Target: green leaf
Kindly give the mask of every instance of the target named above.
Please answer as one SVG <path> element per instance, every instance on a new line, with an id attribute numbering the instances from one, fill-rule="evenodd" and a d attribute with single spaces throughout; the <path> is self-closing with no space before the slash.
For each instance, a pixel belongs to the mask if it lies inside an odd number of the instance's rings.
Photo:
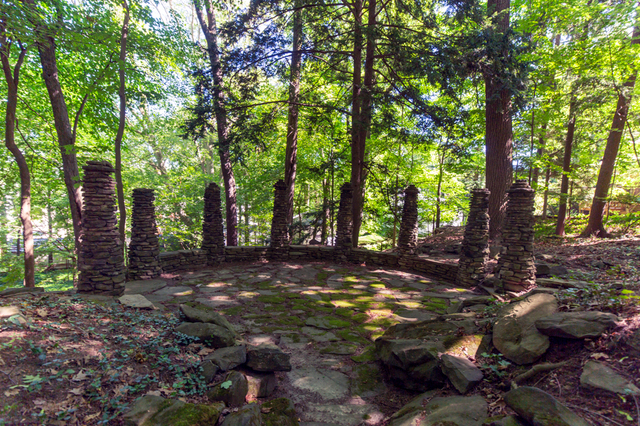
<path id="1" fill-rule="evenodd" d="M 221 388 L 224 389 L 229 389 L 232 385 L 232 381 L 228 380 L 221 384 Z"/>

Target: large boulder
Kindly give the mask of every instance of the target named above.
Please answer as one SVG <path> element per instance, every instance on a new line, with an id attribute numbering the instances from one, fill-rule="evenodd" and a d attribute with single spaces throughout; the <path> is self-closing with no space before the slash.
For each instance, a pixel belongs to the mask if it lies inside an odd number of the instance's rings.
<path id="1" fill-rule="evenodd" d="M 225 317 L 219 314 L 211 308 L 202 304 L 196 304 L 193 306 L 182 304 L 179 307 L 182 314 L 187 320 L 187 322 L 200 322 L 213 324 L 225 328 L 237 337 L 237 334 L 235 330 Z"/>
<path id="2" fill-rule="evenodd" d="M 476 385 L 481 382 L 484 376 L 478 367 L 466 358 L 445 354 L 441 355 L 441 367 L 443 372 L 449 379 L 453 385 L 461 394 L 465 394 Z"/>
<path id="3" fill-rule="evenodd" d="M 214 324 L 197 322 L 196 323 L 184 322 L 177 327 L 176 327 L 175 331 L 189 336 L 198 338 L 204 342 L 207 345 L 214 348 L 220 348 L 234 346 L 236 342 L 235 337 L 228 329 Z"/>
<path id="4" fill-rule="evenodd" d="M 246 361 L 246 348 L 243 344 L 238 346 L 234 346 L 222 348 L 217 350 L 213 353 L 205 357 L 205 360 L 209 360 L 213 363 L 218 366 L 221 371 L 227 371 L 245 363 Z"/>
<path id="5" fill-rule="evenodd" d="M 264 425 L 261 411 L 259 405 L 255 403 L 251 403 L 241 407 L 237 412 L 233 412 L 226 416 L 221 426 L 260 426 Z"/>
<path id="6" fill-rule="evenodd" d="M 601 389 L 620 394 L 625 394 L 640 395 L 640 389 L 628 380 L 603 364 L 596 361 L 588 361 L 584 367 L 580 379 L 580 384 L 585 387 L 593 389 Z"/>
<path id="7" fill-rule="evenodd" d="M 290 355 L 283 352 L 278 346 L 268 343 L 264 343 L 256 346 L 249 346 L 247 349 L 247 365 L 254 370 L 262 372 L 283 371 L 291 371 Z"/>
<path id="8" fill-rule="evenodd" d="M 248 398 L 265 398 L 271 396 L 277 385 L 277 379 L 274 372 L 260 373 L 247 369 L 243 371 L 248 382 Z"/>
<path id="9" fill-rule="evenodd" d="M 275 426 L 298 426 L 299 424 L 293 404 L 288 398 L 277 398 L 262 404 L 261 409 L 264 421 L 263 425 L 268 426 L 272 425 Z"/>
<path id="10" fill-rule="evenodd" d="M 545 353 L 549 346 L 549 337 L 540 333 L 535 326 L 535 322 L 554 313 L 558 310 L 557 302 L 554 296 L 546 293 L 537 293 L 529 296 L 520 301 L 512 303 L 502 309 L 498 314 L 493 329 L 493 344 L 506 358 L 517 364 L 529 364 L 534 362 Z"/>
<path id="11" fill-rule="evenodd" d="M 548 336 L 567 338 L 571 339 L 596 338 L 608 329 L 614 327 L 619 318 L 613 314 L 591 311 L 586 312 L 559 312 L 540 319 L 535 322 L 536 328 L 542 333 Z"/>
<path id="12" fill-rule="evenodd" d="M 524 386 L 511 390 L 504 395 L 504 399 L 507 405 L 530 424 L 537 426 L 590 426 L 590 424 L 563 405 L 549 394 L 537 388 L 533 387 Z"/>
<path id="13" fill-rule="evenodd" d="M 216 424 L 221 412 L 225 407 L 223 403 L 209 404 L 190 404 L 177 400 L 169 400 L 158 396 L 150 395 L 146 395 L 136 401 L 134 405 L 128 412 L 124 414 L 124 422 L 125 426 L 198 426 L 212 424 Z"/>
<path id="14" fill-rule="evenodd" d="M 433 395 L 429 392 L 419 396 L 410 402 L 392 416 L 388 426 L 438 426 L 442 425 L 453 426 L 480 426 L 487 417 L 487 402 L 480 396 L 465 397 L 461 396 L 447 397 L 438 397 L 428 400 Z"/>
<path id="15" fill-rule="evenodd" d="M 418 339 L 391 339 L 381 338 L 376 340 L 376 348 L 379 360 L 385 365 L 389 381 L 396 386 L 409 390 L 424 391 L 442 385 L 445 379 L 441 371 L 438 359 L 438 352 L 442 352 L 443 346 L 436 342 L 424 342 Z"/>
<path id="16" fill-rule="evenodd" d="M 218 384 L 206 394 L 210 401 L 221 401 L 230 406 L 239 406 L 244 403 L 248 392 L 248 383 L 246 377 L 241 372 L 235 371 L 231 371 L 227 376 L 223 382 Z"/>

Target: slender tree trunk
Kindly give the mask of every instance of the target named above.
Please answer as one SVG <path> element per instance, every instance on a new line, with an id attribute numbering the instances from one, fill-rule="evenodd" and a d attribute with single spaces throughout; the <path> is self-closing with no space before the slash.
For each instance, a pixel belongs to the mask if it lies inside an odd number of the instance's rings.
<path id="1" fill-rule="evenodd" d="M 75 146 L 75 133 L 71 125 L 67 107 L 58 76 L 55 40 L 52 36 L 44 35 L 46 31 L 41 28 L 35 31 L 42 36 L 38 46 L 41 64 L 43 71 L 42 75 L 47 89 L 53 113 L 59 148 L 61 153 L 64 179 L 70 206 L 74 236 L 75 253 L 77 265 L 81 265 L 80 252 L 80 237 L 83 203 L 81 186 Z"/>
<path id="2" fill-rule="evenodd" d="M 551 172 L 551 168 L 548 164 L 547 167 L 545 177 L 545 182 L 543 200 L 543 205 L 542 220 L 546 220 L 547 216 L 548 206 L 548 200 L 549 184 Z"/>
<path id="3" fill-rule="evenodd" d="M 224 96 L 222 72 L 217 37 L 217 25 L 212 5 L 210 0 L 204 0 L 202 5 L 199 0 L 193 0 L 200 25 L 207 41 L 207 47 L 213 78 L 214 111 L 216 119 L 218 142 L 218 152 L 220 157 L 221 171 L 225 188 L 226 212 L 227 246 L 237 246 L 237 216 L 236 187 L 229 149 L 228 130 L 226 111 L 224 103 Z M 206 21 L 203 12 L 203 5 L 206 13 Z"/>
<path id="4" fill-rule="evenodd" d="M 538 139 L 538 146 L 536 154 L 536 159 L 540 159 L 543 157 L 545 150 L 546 130 L 548 125 L 547 120 L 544 120 L 541 127 L 541 132 Z M 540 170 L 539 166 L 536 166 L 533 171 L 532 182 L 532 186 L 537 192 Z"/>
<path id="5" fill-rule="evenodd" d="M 47 190 L 47 216 L 48 234 L 49 242 L 53 241 L 53 217 L 51 203 L 51 198 L 52 196 L 50 187 Z M 54 261 L 53 251 L 50 249 L 48 252 L 48 265 L 52 265 Z"/>
<path id="6" fill-rule="evenodd" d="M 360 161 L 361 156 L 360 151 L 362 149 L 360 138 L 361 133 L 360 129 L 363 125 L 361 116 L 362 94 L 362 46 L 363 42 L 362 29 L 362 0 L 354 0 L 353 6 L 354 16 L 353 78 L 352 97 L 352 117 L 351 140 L 351 183 L 353 190 L 352 212 L 353 224 L 352 241 L 353 247 L 357 247 L 358 243 L 358 239 L 361 222 L 362 195 L 361 191 L 362 179 L 362 165 Z"/>
<path id="7" fill-rule="evenodd" d="M 322 182 L 322 187 L 323 191 L 322 196 L 323 196 L 322 205 L 323 212 L 322 216 L 321 239 L 322 245 L 327 244 L 329 219 L 329 181 L 325 178 Z"/>
<path id="8" fill-rule="evenodd" d="M 12 68 L 9 62 L 10 48 L 5 32 L 5 23 L 0 20 L 0 58 L 7 86 L 7 96 L 5 118 L 5 145 L 12 154 L 18 166 L 20 177 L 20 196 L 21 200 L 20 217 L 22 226 L 24 242 L 24 287 L 35 287 L 35 264 L 33 234 L 33 228 L 31 218 L 31 184 L 30 173 L 27 162 L 22 152 L 15 143 L 15 132 L 20 68 L 27 52 L 26 48 L 21 48 L 16 65 Z M 18 236 L 18 254 L 20 253 Z"/>
<path id="9" fill-rule="evenodd" d="M 130 14 L 129 7 L 126 0 L 122 0 L 122 5 L 125 12 L 121 33 L 119 64 L 119 96 L 120 102 L 119 123 L 115 141 L 115 175 L 118 201 L 119 217 L 120 215 L 119 226 L 119 232 L 123 250 L 123 255 L 126 250 L 126 240 L 125 236 L 126 224 L 126 218 L 127 218 L 122 177 L 122 170 L 121 147 L 126 121 L 126 89 L 125 84 L 126 52 Z"/>
<path id="10" fill-rule="evenodd" d="M 486 124 L 486 186 L 490 191 L 489 205 L 490 225 L 490 239 L 496 239 L 500 235 L 506 207 L 506 193 L 510 186 L 513 178 L 512 155 L 512 134 L 511 97 L 509 89 L 505 88 L 499 77 L 499 70 L 493 70 L 493 76 L 490 72 L 485 75 L 486 109 L 485 114 Z M 493 19 L 494 30 L 501 33 L 508 31 L 509 27 L 509 14 L 510 0 L 488 0 L 488 16 Z M 501 52 L 506 56 L 510 52 Z"/>
<path id="11" fill-rule="evenodd" d="M 443 168 L 445 156 L 445 152 L 443 147 L 443 151 L 439 159 L 439 170 L 437 186 L 436 214 L 435 225 L 436 229 L 440 227 L 441 215 L 441 191 L 443 176 Z"/>
<path id="12" fill-rule="evenodd" d="M 565 233 L 565 226 L 567 207 L 567 202 L 569 186 L 569 175 L 571 171 L 571 159 L 574 136 L 575 132 L 576 116 L 576 108 L 577 100 L 575 95 L 572 95 L 570 102 L 569 119 L 567 127 L 567 134 L 565 140 L 563 164 L 563 168 L 560 199 L 556 225 L 555 234 L 562 237 Z"/>
<path id="13" fill-rule="evenodd" d="M 608 137 L 597 181 L 593 200 L 586 229 L 580 235 L 580 237 L 588 237 L 594 235 L 598 237 L 608 237 L 611 235 L 605 230 L 603 220 L 604 209 L 606 204 L 609 187 L 613 173 L 622 136 L 629 109 L 636 80 L 637 74 L 635 71 L 622 86 L 614 113 L 611 129 Z M 640 44 L 640 25 L 636 24 L 634 28 L 631 45 Z"/>
<path id="14" fill-rule="evenodd" d="M 293 38 L 292 55 L 290 71 L 289 102 L 285 162 L 285 173 L 287 221 L 290 226 L 293 220 L 293 208 L 297 162 L 297 153 L 299 102 L 301 65 L 302 56 L 300 51 L 302 40 L 302 0 L 295 0 L 295 10 L 293 14 Z"/>

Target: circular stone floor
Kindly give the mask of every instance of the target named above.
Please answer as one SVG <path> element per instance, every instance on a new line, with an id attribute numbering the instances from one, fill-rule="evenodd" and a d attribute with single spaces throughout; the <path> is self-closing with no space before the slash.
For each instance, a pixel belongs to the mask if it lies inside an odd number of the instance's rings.
<path id="1" fill-rule="evenodd" d="M 272 342 L 291 355 L 292 371 L 279 373 L 276 395 L 290 398 L 294 402 L 302 426 L 380 424 L 408 394 L 385 386 L 373 354 L 373 340 L 395 323 L 432 319 L 444 313 L 456 311 L 455 305 L 465 300 L 468 306 L 477 295 L 470 291 L 408 272 L 343 264 L 278 262 L 274 263 L 227 264 L 220 267 L 163 276 L 159 279 L 126 283 L 126 294 L 142 294 L 158 308 L 164 310 L 177 310 L 179 304 L 191 301 L 209 306 L 227 317 L 249 343 Z"/>

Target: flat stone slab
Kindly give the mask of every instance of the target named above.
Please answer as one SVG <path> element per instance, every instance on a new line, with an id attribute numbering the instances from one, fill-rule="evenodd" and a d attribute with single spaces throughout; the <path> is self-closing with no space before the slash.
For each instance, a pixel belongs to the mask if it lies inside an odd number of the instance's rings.
<path id="1" fill-rule="evenodd" d="M 326 354 L 341 355 L 350 355 L 354 354 L 357 350 L 358 346 L 354 344 L 344 343 L 334 343 L 320 350 L 320 353 Z"/>
<path id="2" fill-rule="evenodd" d="M 329 330 L 337 329 L 347 327 L 352 324 L 347 321 L 336 318 L 327 316 L 328 317 L 311 317 L 306 320 L 305 325 L 311 326 L 322 329 Z"/>
<path id="3" fill-rule="evenodd" d="M 332 342 L 341 340 L 333 333 L 328 331 L 321 330 L 311 327 L 302 327 L 301 329 L 302 333 L 308 335 L 313 341 L 318 342 Z"/>
<path id="4" fill-rule="evenodd" d="M 365 424 L 375 425 L 381 424 L 385 417 L 375 406 L 369 405 L 346 405 L 318 404 L 310 403 L 301 415 L 302 425 L 311 426 L 357 426 Z"/>
<path id="5" fill-rule="evenodd" d="M 138 294 L 151 293 L 160 289 L 166 286 L 167 282 L 165 280 L 157 279 L 150 280 L 144 280 L 130 281 L 125 283 L 125 294 Z"/>
<path id="6" fill-rule="evenodd" d="M 603 364 L 595 361 L 588 361 L 584 367 L 580 379 L 580 384 L 585 387 L 595 389 L 602 389 L 620 394 L 625 394 L 640 395 L 640 389 L 628 380 Z"/>
<path id="7" fill-rule="evenodd" d="M 426 311 L 423 309 L 404 309 L 396 312 L 395 314 L 395 318 L 402 322 L 411 322 L 424 321 L 434 319 L 437 315 L 431 312 Z"/>
<path id="8" fill-rule="evenodd" d="M 126 295 L 121 296 L 118 300 L 122 305 L 134 308 L 143 309 L 157 309 L 154 304 L 150 301 L 144 296 L 140 294 L 132 294 Z"/>
<path id="9" fill-rule="evenodd" d="M 328 401 L 337 400 L 346 397 L 349 393 L 349 377 L 346 375 L 337 371 L 331 370 L 316 369 L 315 367 L 310 366 L 292 370 L 286 374 L 293 388 L 302 391 L 309 392 L 315 394 L 324 401 Z M 305 397 L 299 394 L 294 396 L 304 401 Z"/>
<path id="10" fill-rule="evenodd" d="M 193 288 L 186 286 L 172 286 L 170 287 L 165 287 L 153 292 L 154 295 L 167 296 L 177 297 L 178 296 L 185 296 L 193 294 Z"/>
<path id="11" fill-rule="evenodd" d="M 16 306 L 4 306 L 0 307 L 0 318 L 6 318 L 11 317 L 15 315 L 19 315 L 20 313 L 20 309 Z"/>
<path id="12" fill-rule="evenodd" d="M 228 296 L 212 296 L 208 297 L 204 297 L 196 298 L 195 301 L 204 305 L 214 308 L 233 306 L 239 306 L 240 304 L 239 302 L 233 299 Z"/>

